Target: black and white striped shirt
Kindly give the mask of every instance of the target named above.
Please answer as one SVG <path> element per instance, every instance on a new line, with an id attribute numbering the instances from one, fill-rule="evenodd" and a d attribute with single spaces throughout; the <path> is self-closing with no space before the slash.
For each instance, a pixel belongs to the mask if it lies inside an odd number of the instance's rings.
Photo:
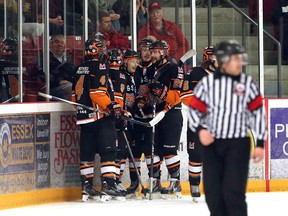
<path id="1" fill-rule="evenodd" d="M 189 106 L 190 106 L 188 118 L 191 130 L 195 132 L 201 127 L 201 121 L 204 115 L 206 115 L 205 120 L 206 127 L 213 135 L 217 139 L 243 138 L 248 136 L 250 130 L 254 131 L 257 137 L 257 146 L 263 146 L 266 135 L 266 124 L 265 113 L 263 105 L 263 99 L 257 86 L 252 77 L 242 73 L 240 76 L 234 77 L 227 75 L 218 71 L 205 77 L 197 84 L 194 90 L 194 95 L 191 100 Z"/>

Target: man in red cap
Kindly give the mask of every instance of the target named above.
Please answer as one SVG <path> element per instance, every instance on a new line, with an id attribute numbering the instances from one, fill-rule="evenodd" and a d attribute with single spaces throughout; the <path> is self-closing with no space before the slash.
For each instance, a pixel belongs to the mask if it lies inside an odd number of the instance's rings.
<path id="1" fill-rule="evenodd" d="M 148 36 L 153 36 L 158 40 L 164 40 L 169 44 L 170 48 L 170 55 L 178 61 L 184 53 L 185 54 L 189 49 L 189 45 L 187 40 L 181 31 L 176 24 L 170 21 L 166 20 L 163 19 L 163 11 L 159 3 L 155 2 L 151 2 L 148 7 L 149 15 L 149 22 L 143 26 L 140 30 L 138 37 L 138 41 L 140 41 Z"/>

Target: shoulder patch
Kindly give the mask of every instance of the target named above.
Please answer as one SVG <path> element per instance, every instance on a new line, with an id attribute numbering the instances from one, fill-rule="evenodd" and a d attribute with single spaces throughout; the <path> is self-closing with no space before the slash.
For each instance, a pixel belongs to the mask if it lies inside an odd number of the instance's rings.
<path id="1" fill-rule="evenodd" d="M 106 68 L 106 64 L 104 63 L 105 64 L 100 63 L 99 66 L 100 71 L 101 70 L 105 70 Z"/>
<path id="2" fill-rule="evenodd" d="M 182 67 L 178 67 L 178 73 L 183 73 L 183 68 Z"/>
<path id="3" fill-rule="evenodd" d="M 121 79 L 125 79 L 125 75 L 122 73 L 120 73 L 120 77 Z"/>

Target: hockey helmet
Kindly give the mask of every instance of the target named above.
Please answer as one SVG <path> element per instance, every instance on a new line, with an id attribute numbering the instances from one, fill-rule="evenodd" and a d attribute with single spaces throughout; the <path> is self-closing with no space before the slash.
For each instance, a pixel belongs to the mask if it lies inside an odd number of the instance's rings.
<path id="1" fill-rule="evenodd" d="M 211 46 L 205 48 L 203 52 L 203 61 L 207 62 L 210 61 L 210 57 L 213 55 L 215 55 L 215 48 L 212 44 Z"/>
<path id="2" fill-rule="evenodd" d="M 87 56 L 95 56 L 101 57 L 104 53 L 105 55 L 105 47 L 104 42 L 97 38 L 90 38 L 92 39 L 88 39 L 85 43 L 85 51 Z"/>
<path id="3" fill-rule="evenodd" d="M 16 55 L 18 46 L 18 42 L 17 39 L 7 38 L 5 39 L 1 42 L 1 49 L 0 47 L 1 55 L 4 56 L 12 56 Z"/>
<path id="4" fill-rule="evenodd" d="M 243 55 L 243 59 L 244 63 L 247 63 L 247 54 L 244 47 L 237 41 L 235 40 L 231 40 L 227 41 L 223 41 L 218 44 L 217 45 L 215 51 L 216 57 L 219 65 L 220 65 L 229 61 L 232 55 L 236 55 L 241 54 Z"/>
<path id="5" fill-rule="evenodd" d="M 148 47 L 148 48 L 152 45 L 153 41 L 153 40 L 149 38 L 145 38 L 141 40 L 139 44 L 140 49 L 143 47 Z"/>
<path id="6" fill-rule="evenodd" d="M 113 64 L 111 65 L 116 66 L 120 67 L 122 65 L 123 61 L 123 57 L 122 53 L 120 49 L 112 49 L 110 50 L 109 50 L 107 54 L 108 56 L 108 61 L 110 65 Z"/>
<path id="7" fill-rule="evenodd" d="M 159 50 L 161 55 L 164 56 L 169 56 L 169 53 L 170 47 L 166 41 L 162 40 L 158 40 L 154 42 L 150 45 L 150 50 Z"/>
<path id="8" fill-rule="evenodd" d="M 124 55 L 124 59 L 126 60 L 130 58 L 139 58 L 139 56 L 138 52 L 137 52 L 133 50 L 129 49 L 125 51 Z"/>

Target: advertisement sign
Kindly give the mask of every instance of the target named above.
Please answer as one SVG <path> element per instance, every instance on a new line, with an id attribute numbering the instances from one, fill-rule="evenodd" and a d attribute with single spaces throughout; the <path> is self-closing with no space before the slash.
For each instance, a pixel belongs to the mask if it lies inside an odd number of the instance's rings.
<path id="1" fill-rule="evenodd" d="M 50 186 L 50 114 L 40 114 L 36 115 L 36 138 L 35 153 L 36 157 L 35 166 L 36 188 L 46 188 Z"/>
<path id="2" fill-rule="evenodd" d="M 80 140 L 80 127 L 76 125 L 76 117 L 74 112 L 62 112 L 60 113 L 51 113 L 51 125 L 54 125 L 51 128 L 50 152 L 51 156 L 51 176 L 53 187 L 74 186 L 78 186 L 80 183 L 80 170 L 79 172 L 80 156 L 79 144 Z"/>
<path id="3" fill-rule="evenodd" d="M 35 137 L 35 119 L 34 115 L 18 115 L 16 116 L 9 116 L 0 118 L 0 169 L 1 187 L 1 191 L 8 192 L 19 190 L 25 190 L 28 188 L 34 188 L 34 165 L 35 153 L 34 149 Z"/>
<path id="4" fill-rule="evenodd" d="M 270 131 L 271 141 L 271 159 L 288 159 L 288 121 L 287 123 L 288 117 L 288 108 L 271 108 L 270 111 L 270 125 L 271 133 Z"/>

